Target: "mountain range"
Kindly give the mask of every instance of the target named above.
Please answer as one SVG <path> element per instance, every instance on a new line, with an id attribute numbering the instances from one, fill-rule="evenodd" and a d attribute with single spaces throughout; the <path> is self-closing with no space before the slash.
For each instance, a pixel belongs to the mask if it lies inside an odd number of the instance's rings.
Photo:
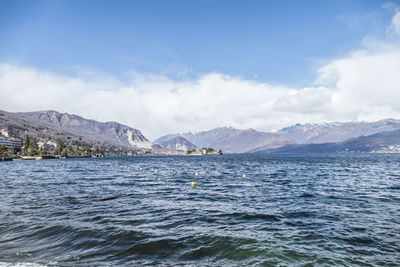
<path id="1" fill-rule="evenodd" d="M 400 130 L 395 130 L 391 131 L 380 132 L 372 135 L 364 136 L 360 136 L 355 138 L 351 138 L 345 141 L 340 142 L 336 142 L 317 144 L 294 144 L 266 151 L 263 151 L 263 153 L 329 153 L 349 151 L 354 152 L 393 152 L 400 153 Z"/>
<path id="2" fill-rule="evenodd" d="M 144 137 L 140 131 L 125 125 L 115 122 L 100 122 L 83 118 L 79 116 L 66 113 L 61 113 L 50 110 L 48 111 L 17 113 L 24 117 L 50 125 L 57 128 L 65 130 L 77 136 L 85 137 L 86 139 L 90 139 L 111 145 L 123 147 L 143 149 L 151 149 L 152 145 L 148 139 Z"/>
<path id="3" fill-rule="evenodd" d="M 277 134 L 285 136 L 293 140 L 299 144 L 305 144 L 307 143 L 316 144 L 338 142 L 342 142 L 351 138 L 362 136 L 372 135 L 376 133 L 400 129 L 400 120 L 392 119 L 386 119 L 375 122 L 350 122 L 342 123 L 338 122 L 330 123 L 318 123 L 298 124 L 278 130 Z"/>
<path id="4" fill-rule="evenodd" d="M 83 143 L 105 147 L 119 148 L 124 150 L 147 151 L 156 153 L 162 151 L 183 152 L 200 147 L 208 147 L 221 150 L 225 153 L 269 153 L 308 152 L 369 151 L 381 150 L 388 146 L 397 147 L 400 143 L 400 120 L 392 119 L 386 119 L 375 122 L 342 122 L 297 124 L 283 128 L 275 132 L 263 132 L 252 129 L 241 130 L 230 127 L 221 127 L 207 131 L 170 134 L 161 137 L 151 142 L 137 129 L 115 122 L 101 122 L 84 118 L 76 115 L 50 110 L 46 111 L 13 113 L 0 110 L 0 134 L 6 136 L 24 138 L 27 134 L 38 141 L 49 141 L 56 142 L 60 140 L 67 143 Z"/>
<path id="5" fill-rule="evenodd" d="M 273 153 L 311 151 L 325 152 L 346 151 L 371 151 L 383 146 L 400 144 L 400 138 L 383 134 L 378 138 L 364 138 L 367 136 L 400 130 L 400 120 L 392 119 L 386 119 L 375 122 L 346 122 L 318 123 L 296 124 L 292 126 L 283 128 L 273 133 L 260 132 L 252 129 L 244 130 L 240 130 L 224 127 L 196 133 L 168 134 L 157 139 L 152 143 L 165 142 L 177 136 L 183 137 L 192 143 L 198 146 L 207 146 L 221 149 L 226 153 Z"/>
<path id="6" fill-rule="evenodd" d="M 83 118 L 79 116 L 66 113 L 60 113 L 56 111 L 45 111 L 22 113 L 12 113 L 4 111 L 0 111 L 0 130 L 3 135 L 8 136 L 16 137 L 24 139 L 27 134 L 32 138 L 38 141 L 62 141 L 68 144 L 79 143 L 84 143 L 97 146 L 119 148 L 141 150 L 152 149 L 152 144 L 143 136 L 139 130 L 114 122 L 100 122 Z"/>
<path id="7" fill-rule="evenodd" d="M 289 144 L 294 144 L 295 142 L 288 138 L 277 134 L 257 131 L 253 129 L 241 130 L 225 127 L 221 127 L 208 131 L 204 131 L 197 133 L 170 134 L 171 135 L 164 136 L 152 142 L 155 143 L 162 143 L 178 136 L 184 138 L 198 147 L 211 147 L 215 149 L 220 149 L 225 153 L 240 153 L 255 152 L 275 148 Z"/>

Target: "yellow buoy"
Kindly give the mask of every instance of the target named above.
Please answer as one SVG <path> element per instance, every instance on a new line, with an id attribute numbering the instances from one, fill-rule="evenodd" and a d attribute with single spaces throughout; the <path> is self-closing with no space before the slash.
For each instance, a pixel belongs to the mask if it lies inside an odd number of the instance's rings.
<path id="1" fill-rule="evenodd" d="M 158 171 L 156 170 L 154 172 L 156 175 Z"/>
<path id="2" fill-rule="evenodd" d="M 241 176 L 244 178 L 246 178 L 246 175 L 244 174 Z"/>
<path id="3" fill-rule="evenodd" d="M 140 171 L 142 171 L 142 168 L 139 168 Z"/>
<path id="4" fill-rule="evenodd" d="M 195 182 L 192 181 L 191 183 L 191 187 L 194 187 L 195 186 Z"/>
<path id="5" fill-rule="evenodd" d="M 198 176 L 198 173 L 196 171 L 195 176 Z"/>

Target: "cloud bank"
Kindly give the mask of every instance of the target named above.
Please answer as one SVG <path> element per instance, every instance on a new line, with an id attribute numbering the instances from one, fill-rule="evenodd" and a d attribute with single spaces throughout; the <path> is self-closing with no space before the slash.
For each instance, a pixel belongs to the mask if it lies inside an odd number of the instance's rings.
<path id="1" fill-rule="evenodd" d="M 299 122 L 343 121 L 360 120 L 372 121 L 390 117 L 400 118 L 400 46 L 398 40 L 400 33 L 400 12 L 396 11 L 388 30 L 393 37 L 390 41 L 369 43 L 366 49 L 351 52 L 347 57 L 333 60 L 318 70 L 315 84 L 306 88 L 292 88 L 233 77 L 219 73 L 208 73 L 194 80 L 182 81 L 175 81 L 163 76 L 132 73 L 128 82 L 114 79 L 75 77 L 54 73 L 26 66 L 4 63 L 0 63 L 0 108 L 9 111 L 28 111 L 52 109 L 75 114 L 102 121 L 117 121 L 139 129 L 148 137 L 153 139 L 167 133 L 205 130 L 223 126 L 231 126 L 239 128 L 253 128 L 265 131 L 273 130 Z"/>

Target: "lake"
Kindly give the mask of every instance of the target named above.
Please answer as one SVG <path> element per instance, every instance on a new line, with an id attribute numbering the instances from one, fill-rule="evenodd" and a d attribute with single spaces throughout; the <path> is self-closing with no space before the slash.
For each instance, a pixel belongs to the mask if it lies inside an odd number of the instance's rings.
<path id="1" fill-rule="evenodd" d="M 400 266 L 400 154 L 343 154 L 250 155 L 122 157 L 6 162 L 0 163 L 0 266 L 102 266 L 119 265 L 208 266 L 313 266 L 317 265 L 360 266 Z"/>

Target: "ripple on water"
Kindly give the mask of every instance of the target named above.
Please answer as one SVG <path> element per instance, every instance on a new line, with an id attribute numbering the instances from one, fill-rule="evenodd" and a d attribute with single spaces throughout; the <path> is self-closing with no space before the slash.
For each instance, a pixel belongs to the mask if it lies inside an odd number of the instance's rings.
<path id="1" fill-rule="evenodd" d="M 63 266 L 158 265 L 177 266 L 182 265 L 235 266 L 239 265 L 276 266 L 317 266 L 321 265 L 356 266 L 369 266 L 400 265 L 399 178 L 399 155 L 345 155 L 331 154 L 305 155 L 226 155 L 219 157 L 133 157 L 61 160 L 34 162 L 11 162 L 0 165 L 0 259 L 0 266 Z M 197 182 L 195 187 L 189 186 L 192 181 Z"/>

